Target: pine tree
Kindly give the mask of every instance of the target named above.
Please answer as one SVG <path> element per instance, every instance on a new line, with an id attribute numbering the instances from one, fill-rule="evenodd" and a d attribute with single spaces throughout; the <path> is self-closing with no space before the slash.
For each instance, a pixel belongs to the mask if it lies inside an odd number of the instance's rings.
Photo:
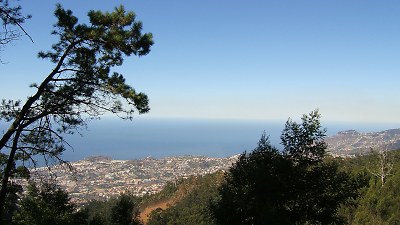
<path id="1" fill-rule="evenodd" d="M 136 55 L 141 56 L 148 54 L 153 43 L 151 33 L 142 33 L 142 23 L 136 20 L 134 12 L 126 12 L 123 6 L 118 7 L 112 12 L 90 11 L 88 15 L 90 23 L 84 24 L 78 23 L 78 18 L 73 15 L 71 10 L 66 10 L 60 5 L 56 5 L 55 15 L 58 21 L 52 34 L 58 36 L 58 42 L 52 45 L 52 50 L 38 53 L 40 58 L 50 60 L 54 65 L 53 71 L 46 75 L 41 83 L 30 85 L 37 90 L 25 103 L 21 101 L 3 100 L 0 105 L 0 119 L 7 121 L 11 124 L 0 139 L 0 151 L 7 156 L 2 178 L 0 197 L 0 216 L 3 212 L 9 179 L 15 168 L 15 160 L 30 160 L 35 164 L 34 155 L 42 155 L 47 163 L 52 160 L 63 162 L 61 155 L 68 145 L 65 141 L 64 135 L 73 133 L 78 129 L 86 127 L 88 121 L 97 118 L 105 113 L 112 113 L 122 118 L 131 119 L 135 112 L 146 113 L 150 110 L 147 95 L 139 92 L 125 82 L 124 76 L 114 71 L 114 67 L 121 66 L 126 56 Z"/>

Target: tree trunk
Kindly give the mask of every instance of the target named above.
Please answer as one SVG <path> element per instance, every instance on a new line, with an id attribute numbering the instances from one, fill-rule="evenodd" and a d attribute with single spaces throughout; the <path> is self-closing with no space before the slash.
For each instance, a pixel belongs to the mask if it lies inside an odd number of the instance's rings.
<path id="1" fill-rule="evenodd" d="M 21 133 L 21 129 L 18 129 L 16 133 L 13 142 L 12 148 L 10 152 L 9 157 L 7 161 L 7 164 L 4 171 L 0 193 L 0 219 L 2 219 L 3 218 L 4 210 L 8 187 L 8 183 L 14 163 L 14 159 L 18 146 L 18 141 Z"/>

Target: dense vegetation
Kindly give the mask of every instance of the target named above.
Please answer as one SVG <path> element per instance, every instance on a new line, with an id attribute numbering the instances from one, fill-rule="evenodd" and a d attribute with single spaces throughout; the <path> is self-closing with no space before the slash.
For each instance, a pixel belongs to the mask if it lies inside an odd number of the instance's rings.
<path id="1" fill-rule="evenodd" d="M 62 225 L 82 224 L 86 223 L 86 214 L 82 211 L 78 211 L 76 205 L 70 202 L 70 199 L 67 193 L 58 186 L 53 183 L 46 182 L 39 186 L 32 183 L 28 188 L 27 192 L 19 203 L 19 206 L 13 217 L 13 224 L 23 225 L 40 224 L 58 224 Z"/>
<path id="2" fill-rule="evenodd" d="M 261 138 L 256 149 L 249 153 L 242 154 L 237 163 L 228 171 L 226 178 L 219 191 L 219 199 L 211 206 L 214 217 L 221 224 L 323 224 L 343 224 L 344 220 L 337 212 L 342 205 L 352 205 L 359 194 L 359 188 L 363 187 L 365 183 L 360 175 L 355 177 L 344 171 L 340 171 L 338 165 L 333 161 L 326 160 L 326 150 L 327 146 L 324 140 L 326 130 L 322 128 L 320 124 L 318 111 L 314 111 L 308 115 L 304 115 L 300 124 L 289 120 L 286 124 L 281 136 L 283 151 L 279 151 L 270 144 L 265 134 Z"/>
<path id="3" fill-rule="evenodd" d="M 201 192 L 195 191 L 165 210 L 158 209 L 151 214 L 149 224 L 199 224 L 199 221 L 206 221 L 206 224 L 399 224 L 399 186 L 400 152 L 394 151 L 386 153 L 386 161 L 382 160 L 382 152 L 354 158 L 332 158 L 326 155 L 324 151 L 326 147 L 323 141 L 323 130 L 319 127 L 318 114 L 314 112 L 307 116 L 303 117 L 303 123 L 299 124 L 289 121 L 282 135 L 283 143 L 286 143 L 284 152 L 279 152 L 269 143 L 266 134 L 262 136 L 257 147 L 254 151 L 242 154 L 237 163 L 226 173 L 224 181 L 219 186 L 208 184 L 211 180 L 202 178 L 191 182 L 208 191 Z M 391 168 L 384 181 L 375 173 L 382 168 L 382 163 Z M 311 150 L 301 143 L 311 143 Z M 303 153 L 296 156 L 298 148 L 302 149 Z M 310 151 L 322 157 L 313 156 Z M 309 141 L 308 136 L 314 141 Z"/>
<path id="4" fill-rule="evenodd" d="M 223 173 L 219 172 L 213 174 L 202 176 L 204 177 L 192 177 L 186 180 L 182 181 L 176 186 L 175 191 L 171 196 L 175 196 L 177 202 L 173 203 L 173 206 L 166 209 L 158 208 L 151 213 L 148 225 L 180 224 L 187 224 L 210 225 L 215 224 L 209 208 L 209 203 L 211 199 L 215 199 L 218 194 L 218 188 L 223 179 Z M 168 199 L 168 197 L 164 195 L 164 198 Z"/>
<path id="5" fill-rule="evenodd" d="M 140 225 L 141 223 L 138 217 L 139 213 L 138 203 L 139 201 L 137 197 L 127 194 L 123 194 L 116 198 L 111 199 L 107 201 L 92 201 L 85 205 L 82 209 L 87 215 L 85 224 L 94 225 Z"/>
<path id="6" fill-rule="evenodd" d="M 93 201 L 88 203 L 84 206 L 80 207 L 72 202 L 67 192 L 53 182 L 44 181 L 39 185 L 31 183 L 26 192 L 12 210 L 12 219 L 2 221 L 1 224 L 20 225 L 40 225 L 44 224 L 61 225 L 141 225 L 138 216 L 139 212 L 138 203 L 138 198 L 131 195 L 121 195 L 107 201 Z"/>
<path id="7" fill-rule="evenodd" d="M 152 33 L 142 33 L 143 24 L 137 20 L 134 12 L 127 12 L 123 6 L 117 7 L 113 12 L 89 11 L 87 23 L 79 23 L 78 18 L 74 16 L 71 10 L 64 9 L 61 5 L 57 5 L 54 13 L 57 21 L 51 34 L 57 36 L 56 41 L 49 51 L 40 52 L 37 57 L 50 61 L 53 67 L 40 83 L 31 85 L 35 92 L 26 101 L 16 100 L 0 100 L 0 121 L 6 121 L 8 127 L 0 136 L 0 177 L 1 181 L 0 194 L 0 219 L 4 213 L 4 206 L 10 192 L 8 186 L 12 185 L 10 181 L 19 170 L 15 165 L 25 165 L 29 162 L 36 166 L 38 156 L 43 157 L 46 163 L 56 162 L 65 163 L 61 155 L 69 145 L 65 140 L 65 135 L 71 134 L 87 126 L 88 121 L 99 118 L 106 113 L 114 114 L 121 118 L 130 119 L 136 113 L 147 113 L 150 109 L 147 95 L 137 91 L 131 86 L 126 83 L 124 76 L 116 71 L 116 67 L 123 65 L 124 60 L 129 56 L 144 56 L 148 54 L 153 43 Z M 6 29 L 6 24 L 17 26 L 24 21 L 24 17 L 20 15 L 19 7 L 9 8 L 8 1 L 0 1 L 0 17 Z M 10 15 L 21 19 L 15 20 L 9 20 Z M 13 39 L 12 36 L 5 39 Z"/>
<path id="8" fill-rule="evenodd" d="M 170 209 L 165 211 L 159 210 L 153 213 L 150 224 L 199 224 L 193 210 L 203 205 L 207 207 L 201 207 L 201 216 L 210 216 L 206 223 L 227 224 L 341 224 L 345 222 L 344 218 L 339 214 L 339 207 L 346 205 L 355 205 L 355 201 L 359 194 L 358 190 L 366 184 L 362 175 L 353 176 L 348 172 L 339 170 L 339 165 L 335 162 L 326 158 L 325 130 L 321 128 L 318 111 L 314 111 L 308 115 L 304 115 L 301 124 L 289 120 L 286 125 L 281 137 L 284 148 L 282 152 L 278 150 L 269 143 L 267 135 L 263 134 L 256 148 L 251 152 L 242 154 L 237 162 L 226 174 L 216 193 L 211 191 L 207 191 L 208 199 L 195 192 L 195 198 L 190 195 L 181 202 L 187 206 L 176 205 L 174 209 Z M 188 211 L 190 216 L 178 216 L 173 214 Z M 207 199 L 206 203 L 202 202 L 203 198 Z M 173 218 L 170 222 L 167 218 Z M 212 193 L 216 194 L 210 197 Z"/>
<path id="9" fill-rule="evenodd" d="M 379 178 L 374 176 L 370 171 L 377 166 L 377 155 L 360 156 L 355 158 L 328 158 L 325 160 L 337 165 L 339 170 L 347 172 L 357 176 L 361 173 L 367 182 L 367 186 L 363 187 L 360 191 L 360 195 L 353 204 L 347 205 L 342 205 L 338 212 L 338 216 L 342 217 L 345 224 L 362 225 L 377 224 L 400 224 L 400 212 L 399 208 L 400 196 L 400 151 L 391 151 L 389 155 L 392 158 L 394 167 L 391 176 L 387 177 L 387 181 L 382 188 Z M 210 175 L 203 177 L 189 179 L 177 184 L 174 189 L 172 184 L 169 185 L 169 192 L 163 192 L 163 199 L 174 198 L 178 190 L 182 190 L 181 185 L 191 186 L 190 190 L 198 190 L 188 194 L 179 201 L 164 210 L 158 209 L 152 213 L 148 224 L 198 224 L 198 221 L 208 221 L 203 224 L 218 224 L 210 219 L 210 208 L 206 206 L 212 201 L 218 198 L 218 188 L 221 184 L 221 174 L 217 175 Z M 203 189 L 208 191 L 197 191 Z M 324 225 L 330 223 L 320 223 Z M 265 224 L 272 224 L 267 222 Z"/>
<path id="10" fill-rule="evenodd" d="M 380 165 L 379 155 L 374 154 L 350 159 L 335 159 L 340 162 L 340 164 L 342 169 L 355 173 L 361 172 L 365 173 L 368 180 L 368 186 L 362 189 L 360 198 L 358 198 L 357 205 L 353 207 L 344 207 L 341 211 L 342 215 L 346 217 L 349 224 L 361 225 L 362 224 L 400 224 L 400 215 L 399 211 L 400 195 L 400 151 L 388 151 L 389 163 L 393 165 L 393 169 L 387 178 L 383 186 L 380 178 L 372 174 Z"/>

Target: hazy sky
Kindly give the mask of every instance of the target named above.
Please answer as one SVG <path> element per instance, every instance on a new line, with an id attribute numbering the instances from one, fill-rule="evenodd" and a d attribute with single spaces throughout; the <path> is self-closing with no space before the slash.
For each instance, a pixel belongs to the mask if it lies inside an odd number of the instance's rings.
<path id="1" fill-rule="evenodd" d="M 35 91 L 27 86 L 34 82 L 40 82 L 51 70 L 51 63 L 36 58 L 37 51 L 49 49 L 54 40 L 50 33 L 56 21 L 53 12 L 57 2 L 70 9 L 83 21 L 87 21 L 86 14 L 89 9 L 111 10 L 122 3 L 127 9 L 136 12 L 137 18 L 143 22 L 145 32 L 153 32 L 155 44 L 150 54 L 141 58 L 129 57 L 123 66 L 117 70 L 125 75 L 130 85 L 148 94 L 152 110 L 148 117 L 201 118 L 224 118 L 282 120 L 292 117 L 296 118 L 319 107 L 325 121 L 383 122 L 400 123 L 400 1 L 350 0 L 234 1 L 217 0 L 187 1 L 172 0 L 168 1 L 137 0 L 117 1 L 97 1 L 69 0 L 60 1 L 42 0 L 38 1 L 20 0 L 23 10 L 34 17 L 23 26 L 36 42 L 32 43 L 25 37 L 2 50 L 1 59 L 6 63 L 0 65 L 2 77 L 0 84 L 0 98 L 25 98 Z"/>

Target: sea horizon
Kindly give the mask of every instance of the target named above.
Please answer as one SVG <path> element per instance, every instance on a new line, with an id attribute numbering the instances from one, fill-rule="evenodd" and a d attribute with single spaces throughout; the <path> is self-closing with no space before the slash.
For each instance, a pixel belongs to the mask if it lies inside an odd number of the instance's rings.
<path id="1" fill-rule="evenodd" d="M 62 155 L 63 159 L 71 162 L 81 160 L 91 156 L 106 156 L 116 160 L 125 160 L 142 159 L 147 157 L 160 158 L 172 156 L 181 156 L 188 155 L 224 158 L 243 153 L 245 151 L 252 151 L 257 145 L 259 139 L 264 131 L 269 137 L 270 143 L 281 150 L 280 135 L 287 121 L 269 120 L 202 119 L 141 118 L 136 118 L 131 121 L 127 121 L 108 117 L 89 122 L 88 128 L 73 135 L 65 135 L 66 140 L 73 148 L 68 148 Z M 400 128 L 400 123 L 373 123 L 351 122 L 327 122 L 321 121 L 322 127 L 327 129 L 327 136 L 331 136 L 340 131 L 351 130 L 367 133 Z M 4 123 L 0 123 L 0 127 L 2 134 L 5 128 Z"/>
<path id="2" fill-rule="evenodd" d="M 244 120 L 226 119 L 222 120 L 214 119 L 177 119 L 155 118 L 142 118 L 131 121 L 125 121 L 112 118 L 106 118 L 101 120 L 91 122 L 86 130 L 82 132 L 82 136 L 67 137 L 74 150 L 69 149 L 63 155 L 70 161 L 76 161 L 87 157 L 100 155 L 122 160 L 137 159 L 148 157 L 160 158 L 172 156 L 192 155 L 214 157 L 227 157 L 253 150 L 257 145 L 259 139 L 264 131 L 269 137 L 270 143 L 281 150 L 280 137 L 286 121 L 270 120 Z M 335 135 L 338 131 L 351 130 L 366 133 L 400 128 L 400 124 L 348 122 L 327 122 L 321 126 L 327 129 L 327 136 Z"/>

